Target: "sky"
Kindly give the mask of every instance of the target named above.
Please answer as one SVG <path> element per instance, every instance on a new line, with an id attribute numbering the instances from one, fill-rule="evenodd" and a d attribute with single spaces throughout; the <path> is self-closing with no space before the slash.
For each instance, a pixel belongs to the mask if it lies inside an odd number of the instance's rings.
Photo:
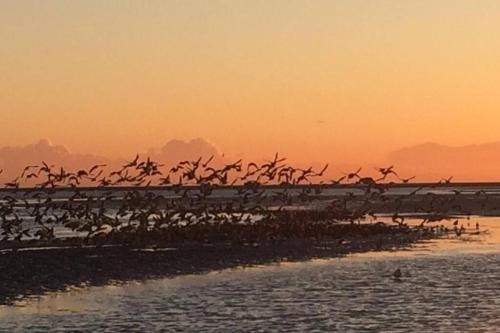
<path id="1" fill-rule="evenodd" d="M 252 157 L 271 156 L 276 150 L 297 161 L 372 160 L 399 148 L 430 142 L 448 145 L 464 145 L 499 141 L 500 107 L 500 1 L 422 0 L 418 1 L 330 0 L 175 1 L 81 0 L 66 1 L 2 0 L 0 4 L 0 146 L 28 145 L 45 138 L 74 152 L 117 158 L 162 146 L 171 139 L 189 140 L 200 137 L 215 144 L 226 155 Z"/>

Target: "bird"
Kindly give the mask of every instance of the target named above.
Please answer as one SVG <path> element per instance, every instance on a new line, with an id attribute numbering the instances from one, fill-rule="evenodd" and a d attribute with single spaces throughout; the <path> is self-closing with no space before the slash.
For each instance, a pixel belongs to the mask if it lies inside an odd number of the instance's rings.
<path id="1" fill-rule="evenodd" d="M 412 180 L 416 178 L 416 176 L 413 176 L 409 178 L 399 178 L 402 183 L 406 184 L 410 182 Z"/>
<path id="2" fill-rule="evenodd" d="M 321 171 L 315 174 L 315 176 L 322 177 L 325 171 L 328 169 L 329 165 L 330 164 L 326 164 Z"/>
<path id="3" fill-rule="evenodd" d="M 108 166 L 105 164 L 97 164 L 93 166 L 89 169 L 88 174 L 92 174 L 93 172 L 99 168 L 102 168 Z"/>
<path id="4" fill-rule="evenodd" d="M 5 186 L 5 188 L 11 188 L 18 189 L 20 185 L 19 178 L 18 176 L 17 178 L 11 181 L 4 184 Z"/>
<path id="5" fill-rule="evenodd" d="M 452 179 L 453 179 L 453 176 L 446 178 L 442 178 L 439 182 L 439 183 L 444 184 L 450 184 Z"/>
<path id="6" fill-rule="evenodd" d="M 24 168 L 21 174 L 20 178 L 24 178 L 25 175 L 30 169 L 35 168 L 39 168 L 39 166 L 37 165 L 29 165 L 25 167 Z"/>
<path id="7" fill-rule="evenodd" d="M 346 175 L 347 180 L 350 180 L 354 178 L 359 178 L 357 179 L 362 178 L 359 175 L 359 174 L 362 169 L 363 168 L 359 168 L 357 171 L 348 173 L 344 173 L 345 177 Z"/>
<path id="8" fill-rule="evenodd" d="M 379 171 L 378 172 L 382 175 L 382 179 L 381 177 L 380 180 L 385 180 L 388 175 L 392 174 L 396 176 L 397 177 L 399 177 L 397 173 L 393 170 L 394 166 L 392 164 L 391 166 L 384 168 L 377 168 L 375 169 Z"/>
<path id="9" fill-rule="evenodd" d="M 214 158 L 214 155 L 212 155 L 207 161 L 202 164 L 202 167 L 205 168 L 207 167 Z"/>
<path id="10" fill-rule="evenodd" d="M 126 163 L 122 168 L 124 169 L 133 167 L 137 165 L 138 163 L 139 158 L 139 154 L 137 154 L 135 158 L 131 161 Z"/>

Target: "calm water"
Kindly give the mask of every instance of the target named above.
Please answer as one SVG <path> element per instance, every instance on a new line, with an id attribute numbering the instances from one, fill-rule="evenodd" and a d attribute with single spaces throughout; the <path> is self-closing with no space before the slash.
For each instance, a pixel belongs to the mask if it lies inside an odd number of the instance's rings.
<path id="1" fill-rule="evenodd" d="M 14 307 L 0 307 L 0 331 L 11 332 L 63 332 L 67 331 L 98 332 L 202 331 L 223 332 L 251 331 L 344 332 L 500 332 L 500 218 L 474 218 L 470 220 L 471 228 L 477 221 L 490 232 L 486 235 L 435 241 L 420 245 L 410 251 L 404 251 L 355 255 L 346 258 L 228 270 L 203 275 L 189 276 L 116 286 L 98 287 L 51 294 L 40 299 L 27 301 Z M 392 279 L 392 271 L 400 267 L 405 275 L 399 282 Z"/>

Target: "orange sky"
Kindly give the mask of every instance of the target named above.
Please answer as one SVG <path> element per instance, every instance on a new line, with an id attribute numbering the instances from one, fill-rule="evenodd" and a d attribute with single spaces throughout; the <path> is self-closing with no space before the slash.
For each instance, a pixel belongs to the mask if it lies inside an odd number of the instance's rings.
<path id="1" fill-rule="evenodd" d="M 498 141 L 500 118 L 500 2 L 455 0 L 389 1 L 350 0 L 340 1 L 255 0 L 251 1 L 102 1 L 98 0 L 66 1 L 29 1 L 5 0 L 0 3 L 0 145 L 23 145 L 47 138 L 76 152 L 118 157 L 160 146 L 172 138 L 186 139 L 202 137 L 214 142 L 227 154 L 251 157 L 269 155 L 275 151 L 302 161 L 328 161 L 332 156 L 370 160 L 399 147 L 431 141 L 452 145 Z"/>

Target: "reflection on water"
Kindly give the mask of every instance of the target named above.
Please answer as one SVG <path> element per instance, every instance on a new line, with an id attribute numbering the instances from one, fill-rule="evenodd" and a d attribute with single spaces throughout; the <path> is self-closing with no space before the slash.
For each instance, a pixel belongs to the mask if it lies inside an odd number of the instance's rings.
<path id="1" fill-rule="evenodd" d="M 130 283 L 122 286 L 97 287 L 52 294 L 17 307 L 3 307 L 0 311 L 0 331 L 97 331 L 122 332 L 169 331 L 205 331 L 224 332 L 247 331 L 277 331 L 402 332 L 495 332 L 500 330 L 500 218 L 473 218 L 470 223 L 480 222 L 481 227 L 489 230 L 488 234 L 427 242 L 407 251 L 359 254 L 346 258 L 228 270 L 202 275 L 156 280 L 141 284 Z M 392 273 L 397 267 L 402 269 L 404 276 L 399 282 L 392 279 Z"/>

